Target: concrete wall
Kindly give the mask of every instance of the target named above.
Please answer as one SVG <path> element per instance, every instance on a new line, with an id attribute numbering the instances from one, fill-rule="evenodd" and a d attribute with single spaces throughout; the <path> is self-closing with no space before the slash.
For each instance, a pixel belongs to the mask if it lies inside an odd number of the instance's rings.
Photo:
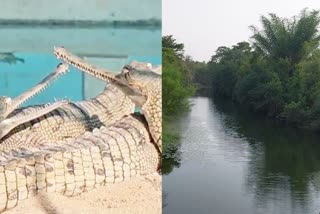
<path id="1" fill-rule="evenodd" d="M 0 52 L 23 52 L 46 53 L 52 53 L 54 46 L 65 46 L 73 52 L 78 54 L 91 55 L 89 54 L 118 55 L 129 55 L 152 56 L 156 55 L 161 56 L 161 30 L 160 28 L 152 30 L 146 29 L 131 29 L 97 28 L 93 29 L 75 28 L 56 28 L 52 29 L 46 28 L 6 28 L 2 27 L 0 30 Z"/>
<path id="2" fill-rule="evenodd" d="M 25 61 L 14 64 L 8 64 L 0 61 L 0 95 L 7 95 L 15 97 L 38 82 L 54 68 L 58 62 L 52 54 L 53 46 L 65 46 L 74 53 L 83 56 L 87 56 L 87 60 L 100 66 L 119 71 L 124 64 L 136 59 L 161 64 L 161 27 L 134 27 L 122 28 L 100 27 L 90 28 L 39 26 L 22 26 L 16 27 L 2 25 L 0 29 L 0 53 L 12 52 Z M 161 20 L 161 0 L 0 0 L 0 20 L 37 20 L 41 21 L 52 20 L 78 20 L 101 21 L 129 21 L 155 19 Z M 27 105 L 52 101 L 54 97 L 67 97 L 74 101 L 92 97 L 103 90 L 105 83 L 71 69 L 70 73 L 62 77 L 45 91 L 28 102 Z"/>
<path id="3" fill-rule="evenodd" d="M 112 21 L 115 20 L 119 21 L 124 20 L 134 20 L 149 19 L 153 18 L 157 19 L 161 19 L 161 0 L 0 0 L 0 19 L 30 19 L 45 20 L 49 19 L 64 20 L 108 20 Z"/>

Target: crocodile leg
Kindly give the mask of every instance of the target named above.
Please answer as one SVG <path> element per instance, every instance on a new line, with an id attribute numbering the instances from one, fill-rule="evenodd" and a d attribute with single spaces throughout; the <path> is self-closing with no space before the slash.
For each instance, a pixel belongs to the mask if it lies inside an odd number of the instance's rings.
<path id="1" fill-rule="evenodd" d="M 20 149 L 3 154 L 0 158 L 0 211 L 6 210 L 12 208 L 17 205 L 19 201 L 33 196 L 38 192 L 54 192 L 70 196 L 76 195 L 82 192 L 87 191 L 100 186 L 122 181 L 131 177 L 149 174 L 155 172 L 158 165 L 158 154 L 153 144 L 150 143 L 149 134 L 144 123 L 133 117 L 129 116 L 122 119 L 109 127 L 102 127 L 86 133 L 59 146 L 50 144 L 31 149 Z"/>

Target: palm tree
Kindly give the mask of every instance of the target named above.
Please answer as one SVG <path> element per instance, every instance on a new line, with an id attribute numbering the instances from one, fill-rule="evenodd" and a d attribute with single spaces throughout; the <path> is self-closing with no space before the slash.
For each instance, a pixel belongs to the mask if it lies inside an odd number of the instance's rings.
<path id="1" fill-rule="evenodd" d="M 318 33 L 318 28 L 320 21 L 319 11 L 315 10 L 309 11 L 307 9 L 303 9 L 299 16 L 295 16 L 291 19 L 281 18 L 274 14 L 269 14 L 269 17 L 261 16 L 261 23 L 263 28 L 260 32 L 256 26 L 249 26 L 253 32 L 252 41 L 253 39 L 253 45 L 256 50 L 266 56 L 276 60 L 279 59 L 287 59 L 291 68 L 289 72 L 290 74 L 295 65 L 303 59 L 311 56 L 314 51 L 318 48 L 320 40 L 320 36 Z"/>

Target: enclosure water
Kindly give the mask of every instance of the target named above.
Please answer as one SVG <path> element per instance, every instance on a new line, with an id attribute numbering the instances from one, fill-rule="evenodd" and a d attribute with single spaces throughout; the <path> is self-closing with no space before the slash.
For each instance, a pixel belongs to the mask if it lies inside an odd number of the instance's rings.
<path id="1" fill-rule="evenodd" d="M 103 26 L 88 28 L 81 27 L 37 26 L 20 27 L 4 26 L 0 26 L 0 96 L 6 96 L 15 97 L 27 90 L 39 82 L 47 75 L 54 70 L 59 62 L 53 54 L 53 50 L 54 46 L 63 46 L 69 49 L 73 53 L 82 57 L 89 62 L 101 67 L 106 68 L 115 72 L 119 72 L 124 65 L 134 60 L 145 62 L 149 62 L 156 65 L 161 63 L 161 32 L 160 27 L 128 27 L 124 28 L 108 27 Z M 76 101 L 93 97 L 102 91 L 105 86 L 105 82 L 96 79 L 82 73 L 71 67 L 70 72 L 58 79 L 42 93 L 31 99 L 26 105 L 53 102 L 55 97 L 61 99 L 65 97 L 73 101 Z"/>
<path id="2" fill-rule="evenodd" d="M 193 98 L 191 111 L 182 117 L 172 125 L 179 128 L 182 139 L 180 149 L 176 153 L 175 158 L 164 160 L 163 193 L 163 213 L 169 214 L 188 213 L 244 214 L 319 214 L 320 207 L 320 136 L 314 133 L 290 128 L 240 109 L 231 102 L 201 96 Z"/>

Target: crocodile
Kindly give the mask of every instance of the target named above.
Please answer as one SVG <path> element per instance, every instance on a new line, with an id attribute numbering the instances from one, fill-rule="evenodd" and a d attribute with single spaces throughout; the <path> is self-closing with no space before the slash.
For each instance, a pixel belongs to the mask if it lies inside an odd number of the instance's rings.
<path id="1" fill-rule="evenodd" d="M 160 155 L 161 160 L 162 146 L 162 91 L 161 72 L 154 72 L 150 66 L 142 66 L 138 63 L 124 66 L 120 74 L 114 74 L 114 72 L 98 67 L 87 62 L 81 58 L 74 55 L 64 47 L 54 47 L 54 53 L 58 59 L 60 59 L 87 74 L 114 85 L 125 93 L 141 110 L 148 123 L 148 126 L 154 143 L 155 143 Z"/>
<path id="2" fill-rule="evenodd" d="M 69 67 L 65 64 L 60 64 L 56 70 L 34 87 L 16 98 L 4 97 L 0 98 L 2 106 L 1 118 L 5 118 L 0 123 L 0 151 L 8 151 L 22 147 L 34 147 L 46 143 L 63 143 L 66 139 L 81 135 L 86 131 L 90 131 L 103 125 L 107 126 L 122 118 L 125 115 L 129 115 L 134 112 L 134 104 L 122 92 L 111 85 L 106 88 L 102 93 L 91 99 L 73 103 L 65 101 L 58 101 L 50 105 L 38 105 L 15 109 L 23 103 L 46 88 L 52 81 L 65 72 Z"/>
<path id="3" fill-rule="evenodd" d="M 5 104 L 1 106 L 1 110 L 3 121 L 16 120 L 15 127 L 2 137 L 0 143 L 2 154 L 0 158 L 0 211 L 11 209 L 21 200 L 31 197 L 38 192 L 55 192 L 69 196 L 73 196 L 100 186 L 125 180 L 131 177 L 155 173 L 161 161 L 161 152 L 159 158 L 159 148 L 157 144 L 151 143 L 155 139 L 149 128 L 151 123 L 142 115 L 132 113 L 134 103 L 141 107 L 149 98 L 143 97 L 121 77 L 132 67 L 126 67 L 126 71 L 114 78 L 110 78 L 107 82 L 111 82 L 102 93 L 95 98 L 75 103 L 60 101 L 48 106 L 31 106 L 14 110 L 18 105 L 10 105 L 10 99 L 4 98 Z M 51 130 L 51 125 L 60 127 L 64 123 L 70 124 L 56 130 L 55 135 L 69 136 L 64 138 L 57 144 L 55 140 L 47 129 Z M 70 137 L 70 128 L 75 120 L 77 125 L 81 124 L 85 128 Z M 30 121 L 26 118 L 17 126 L 17 118 L 23 118 L 27 115 L 32 116 Z M 98 113 L 98 106 L 110 105 L 104 112 Z M 38 139 L 33 136 L 36 132 L 39 137 L 47 139 L 34 144 L 33 141 Z M 13 141 L 5 141 L 14 137 L 19 136 Z M 47 112 L 37 113 L 41 110 L 47 108 Z M 106 100 L 106 96 L 109 96 L 108 102 L 100 103 Z M 120 108 L 125 105 L 129 106 L 124 110 Z M 15 99 L 15 103 L 20 103 L 19 99 Z M 27 94 L 34 94 L 39 89 Z M 47 128 L 43 133 L 42 126 Z M 72 109 L 78 109 L 76 114 Z M 8 148 L 5 144 L 14 146 Z M 19 146 L 15 143 L 20 140 Z M 110 104 L 114 99 L 114 104 Z"/>
<path id="4" fill-rule="evenodd" d="M 39 106 L 36 111 L 32 111 L 32 114 L 22 114 L 19 116 L 14 113 L 13 112 L 20 106 L 31 98 L 39 93 L 47 87 L 56 79 L 60 76 L 68 71 L 68 65 L 60 63 L 54 71 L 35 86 L 21 95 L 14 99 L 6 96 L 0 97 L 0 140 L 1 146 L 7 144 L 3 138 L 9 134 L 16 127 L 20 124 L 30 121 L 30 120 L 38 118 L 43 115 L 65 104 L 65 101 L 56 102 L 52 105 L 47 105 Z"/>
<path id="5" fill-rule="evenodd" d="M 124 117 L 109 127 L 103 126 L 71 139 L 67 139 L 63 144 L 43 144 L 37 147 L 29 148 L 22 148 L 7 152 L 6 155 L 1 157 L 0 166 L 0 212 L 15 207 L 20 201 L 33 196 L 39 192 L 53 192 L 69 196 L 74 196 L 86 191 L 106 185 L 126 180 L 132 177 L 145 175 L 155 173 L 158 166 L 158 152 L 150 142 L 149 131 L 142 118 L 138 116 L 132 115 Z"/>

